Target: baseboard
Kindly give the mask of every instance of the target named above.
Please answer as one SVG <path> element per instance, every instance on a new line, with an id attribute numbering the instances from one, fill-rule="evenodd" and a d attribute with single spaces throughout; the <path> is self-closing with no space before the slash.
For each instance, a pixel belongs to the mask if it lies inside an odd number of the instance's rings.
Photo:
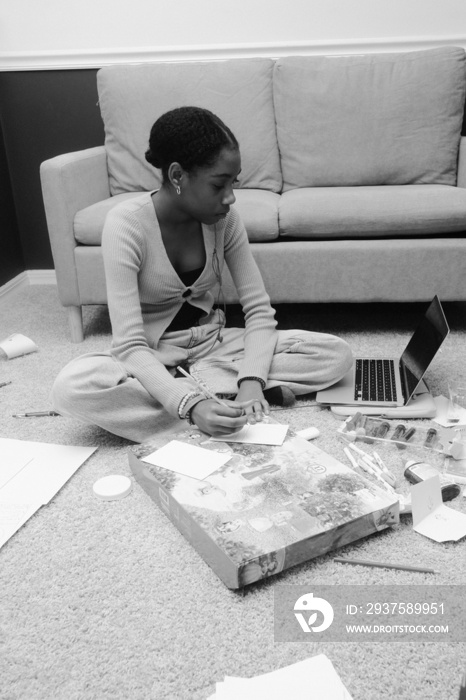
<path id="1" fill-rule="evenodd" d="M 56 274 L 55 270 L 30 270 L 26 272 L 30 285 L 45 285 L 52 284 L 56 285 Z"/>
<path id="2" fill-rule="evenodd" d="M 168 61 L 193 61 L 220 60 L 236 58 L 267 57 L 275 58 L 291 55 L 329 55 L 410 51 L 453 45 L 466 48 L 466 35 L 463 33 L 458 35 L 387 37 L 311 41 L 307 42 L 278 42 L 247 44 L 224 44 L 167 46 L 155 47 L 113 48 L 83 51 L 13 52 L 0 52 L 0 71 L 22 71 L 99 68 L 105 65 Z"/>
<path id="3" fill-rule="evenodd" d="M 7 283 L 0 287 L 0 298 L 3 299 L 10 294 L 23 287 L 35 285 L 56 285 L 56 275 L 55 270 L 29 270 L 21 273 Z"/>

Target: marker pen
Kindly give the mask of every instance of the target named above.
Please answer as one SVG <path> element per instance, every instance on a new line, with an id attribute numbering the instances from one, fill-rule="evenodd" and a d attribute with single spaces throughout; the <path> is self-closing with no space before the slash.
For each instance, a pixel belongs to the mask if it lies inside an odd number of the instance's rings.
<path id="1" fill-rule="evenodd" d="M 38 412 L 29 412 L 21 414 L 13 414 L 13 417 L 18 418 L 38 417 L 51 416 L 59 416 L 60 414 L 54 411 L 40 411 Z"/>

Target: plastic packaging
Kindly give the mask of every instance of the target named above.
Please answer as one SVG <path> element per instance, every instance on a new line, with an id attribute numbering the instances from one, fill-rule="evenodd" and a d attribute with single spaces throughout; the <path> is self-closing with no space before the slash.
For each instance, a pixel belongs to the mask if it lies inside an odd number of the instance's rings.
<path id="1" fill-rule="evenodd" d="M 430 426 L 411 426 L 399 420 L 391 420 L 366 416 L 361 414 L 356 414 L 346 420 L 338 430 L 339 434 L 349 442 L 362 441 L 371 444 L 377 442 L 396 445 L 400 451 L 409 448 L 424 448 L 439 453 L 445 453 L 448 443 L 441 430 Z"/>

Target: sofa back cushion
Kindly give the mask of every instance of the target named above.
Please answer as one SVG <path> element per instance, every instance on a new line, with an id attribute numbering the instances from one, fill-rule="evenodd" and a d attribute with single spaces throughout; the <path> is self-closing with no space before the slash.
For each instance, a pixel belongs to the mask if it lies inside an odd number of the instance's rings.
<path id="1" fill-rule="evenodd" d="M 241 187 L 281 191 L 282 182 L 273 108 L 272 82 L 273 60 L 260 58 L 205 62 L 165 63 L 108 66 L 98 70 L 97 81 L 100 107 L 105 129 L 105 143 L 107 152 L 111 194 L 141 190 L 149 191 L 158 187 L 161 181 L 160 172 L 147 163 L 144 156 L 148 146 L 150 130 L 156 119 L 165 112 L 177 107 L 189 105 L 204 107 L 218 115 L 234 133 L 240 145 L 242 158 Z"/>
<path id="2" fill-rule="evenodd" d="M 437 49 L 403 53 L 341 56 L 289 57 L 277 60 L 274 71 L 274 99 L 278 138 L 285 191 L 300 187 L 423 184 L 455 185 L 458 151 L 464 110 L 466 75 L 464 50 L 455 46 Z"/>

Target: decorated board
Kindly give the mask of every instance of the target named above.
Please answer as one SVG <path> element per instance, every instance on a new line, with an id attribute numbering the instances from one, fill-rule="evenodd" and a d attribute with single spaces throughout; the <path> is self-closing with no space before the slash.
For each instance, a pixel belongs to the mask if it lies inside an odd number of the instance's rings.
<path id="1" fill-rule="evenodd" d="M 135 446 L 129 451 L 129 461 L 136 480 L 171 520 L 207 563 L 229 588 L 236 589 L 271 576 L 395 524 L 399 521 L 399 505 L 397 499 L 314 445 L 299 437 L 289 428 L 283 444 L 278 446 L 212 441 L 193 427 L 173 434 L 172 439 L 223 453 L 230 458 L 224 465 L 204 479 L 195 479 L 146 462 L 149 456 L 168 442 L 167 437 L 162 440 Z"/>

